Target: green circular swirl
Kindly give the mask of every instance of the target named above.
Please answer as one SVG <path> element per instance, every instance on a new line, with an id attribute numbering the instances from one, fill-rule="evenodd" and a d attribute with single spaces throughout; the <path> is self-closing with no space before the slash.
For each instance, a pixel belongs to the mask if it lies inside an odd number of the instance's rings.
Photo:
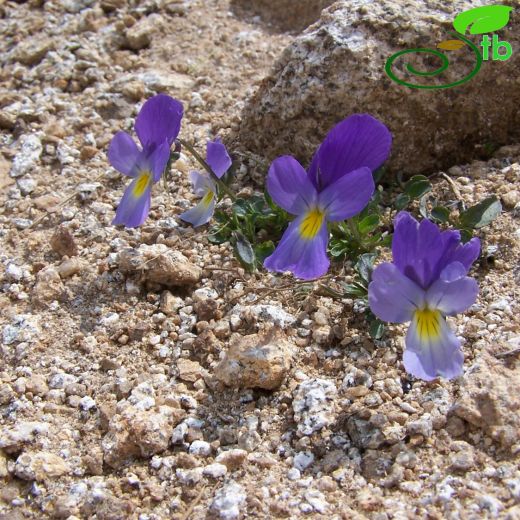
<path id="1" fill-rule="evenodd" d="M 432 54 L 441 59 L 442 64 L 435 70 L 428 72 L 422 72 L 415 69 L 409 64 L 406 65 L 407 70 L 412 74 L 418 76 L 424 76 L 429 77 L 436 76 L 446 70 L 449 66 L 449 61 L 446 55 L 434 49 L 422 48 L 410 49 L 404 50 L 394 54 L 386 61 L 385 68 L 385 72 L 391 79 L 397 83 L 411 88 L 426 89 L 442 89 L 454 87 L 462 84 L 470 80 L 477 74 L 481 67 L 483 59 L 479 49 L 469 40 L 457 33 L 449 33 L 453 36 L 465 42 L 473 51 L 476 58 L 476 62 L 475 66 L 469 74 L 460 80 L 448 84 L 436 85 L 420 85 L 401 80 L 396 76 L 392 70 L 393 62 L 401 56 L 410 53 L 420 52 Z"/>

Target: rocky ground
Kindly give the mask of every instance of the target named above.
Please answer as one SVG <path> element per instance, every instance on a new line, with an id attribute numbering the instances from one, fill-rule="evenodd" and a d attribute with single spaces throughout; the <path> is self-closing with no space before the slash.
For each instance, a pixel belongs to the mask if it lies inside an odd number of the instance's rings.
<path id="1" fill-rule="evenodd" d="M 62 0 L 50 2 L 32 1 L 19 3 L 0 1 L 0 203 L 0 310 L 0 518 L 194 519 L 275 518 L 393 519 L 420 518 L 520 518 L 520 335 L 518 317 L 520 181 L 520 146 L 512 142 L 496 151 L 492 159 L 451 166 L 445 177 L 432 172 L 435 194 L 445 202 L 460 197 L 469 205 L 493 193 L 501 198 L 505 212 L 489 227 L 482 230 L 483 256 L 472 272 L 481 285 L 479 300 L 465 315 L 449 320 L 464 341 L 465 375 L 458 380 L 427 383 L 408 379 L 401 363 L 404 327 L 391 326 L 384 341 L 374 342 L 368 335 L 359 304 L 323 296 L 317 284 L 299 285 L 288 277 L 245 273 L 235 262 L 229 245 L 209 245 L 204 231 L 187 228 L 175 217 L 193 203 L 187 172 L 195 166 L 184 153 L 176 164 L 167 192 L 156 185 L 149 220 L 136 231 L 109 226 L 126 181 L 107 165 L 106 148 L 116 130 L 131 130 L 141 102 L 154 93 L 165 91 L 185 103 L 182 137 L 202 144 L 215 135 L 239 140 L 241 115 L 262 79 L 296 34 L 282 31 L 292 28 L 248 10 L 247 2 L 220 0 Z M 266 167 L 248 159 L 238 172 L 237 188 L 252 191 Z M 352 275 L 349 265 L 333 267 L 330 282 Z"/>

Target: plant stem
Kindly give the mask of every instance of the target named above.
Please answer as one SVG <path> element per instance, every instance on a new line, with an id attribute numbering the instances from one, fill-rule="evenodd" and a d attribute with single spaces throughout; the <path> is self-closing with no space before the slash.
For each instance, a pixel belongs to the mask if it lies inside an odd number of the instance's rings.
<path id="1" fill-rule="evenodd" d="M 216 182 L 219 188 L 224 192 L 234 201 L 236 200 L 236 196 L 229 188 L 221 179 L 217 177 L 209 165 L 200 155 L 191 144 L 186 141 L 182 139 L 178 138 L 177 141 L 191 153 L 192 155 L 210 175 Z"/>

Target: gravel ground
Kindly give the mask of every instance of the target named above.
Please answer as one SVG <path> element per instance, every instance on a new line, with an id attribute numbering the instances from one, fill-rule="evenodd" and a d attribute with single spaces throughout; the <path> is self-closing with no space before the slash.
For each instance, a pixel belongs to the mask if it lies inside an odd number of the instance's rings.
<path id="1" fill-rule="evenodd" d="M 449 322 L 464 339 L 465 373 L 458 381 L 409 381 L 401 364 L 404 328 L 392 325 L 383 342 L 370 340 L 359 305 L 351 300 L 334 300 L 321 294 L 319 284 L 299 285 L 287 277 L 245 273 L 234 260 L 229 244 L 209 245 L 203 231 L 186 227 L 175 217 L 193 203 L 187 172 L 195 166 L 184 153 L 176 164 L 167 191 L 156 185 L 149 220 L 136 231 L 109 226 L 126 181 L 107 165 L 106 148 L 116 130 L 131 130 L 141 102 L 155 92 L 166 92 L 184 102 L 183 138 L 201 143 L 217 134 L 225 138 L 237 131 L 243 105 L 292 37 L 264 25 L 260 19 L 234 14 L 227 0 L 176 0 L 129 2 L 122 0 L 33 0 L 26 3 L 0 2 L 1 67 L 0 100 L 0 311 L 0 518 L 192 519 L 215 518 L 447 519 L 520 518 L 520 337 L 518 317 L 520 181 L 520 146 L 513 144 L 497 151 L 492 160 L 457 166 L 433 178 L 435 195 L 446 201 L 459 197 L 472 204 L 495 192 L 502 200 L 505 212 L 480 235 L 485 253 L 472 272 L 482 286 L 477 304 Z M 253 191 L 266 168 L 248 160 L 238 173 L 239 188 Z M 353 274 L 347 265 L 332 268 L 330 283 Z"/>

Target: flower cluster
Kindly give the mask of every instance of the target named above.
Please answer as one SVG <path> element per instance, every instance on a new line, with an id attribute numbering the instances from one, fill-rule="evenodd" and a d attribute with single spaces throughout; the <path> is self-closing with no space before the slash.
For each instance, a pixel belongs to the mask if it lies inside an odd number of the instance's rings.
<path id="1" fill-rule="evenodd" d="M 230 219 L 222 228 L 231 227 L 227 239 L 240 238 L 241 259 L 255 266 L 265 258 L 264 267 L 273 272 L 292 272 L 294 276 L 307 280 L 325 275 L 330 263 L 327 254 L 329 223 L 340 222 L 358 215 L 369 204 L 375 189 L 373 173 L 388 158 L 393 138 L 386 126 L 368 114 L 355 114 L 337 124 L 328 134 L 316 152 L 307 171 L 293 156 L 282 156 L 273 161 L 267 174 L 267 190 L 273 202 L 293 217 L 276 247 L 270 240 L 254 248 L 236 226 L 244 221 L 251 241 L 259 229 L 268 234 L 270 218 L 278 219 L 275 228 L 279 234 L 287 221 L 285 212 L 277 209 L 268 198 L 249 203 L 236 199 L 222 179 L 233 163 L 224 145 L 218 138 L 207 143 L 205 161 L 190 144 L 178 139 L 183 113 L 182 103 L 162 93 L 145 102 L 136 120 L 135 130 L 141 144 L 140 149 L 126 132 L 118 132 L 111 141 L 108 152 L 109 161 L 118 171 L 132 178 L 117 209 L 113 223 L 133 227 L 141 225 L 149 213 L 152 186 L 159 181 L 170 161 L 172 143 L 185 145 L 206 170 L 190 172 L 194 192 L 200 199 L 197 205 L 181 214 L 180 218 L 196 227 L 206 224 L 212 218 L 221 188 L 233 198 Z M 407 335 L 403 361 L 407 372 L 419 378 L 429 381 L 439 376 L 453 378 L 462 374 L 463 358 L 459 340 L 449 328 L 445 318 L 462 312 L 474 303 L 478 293 L 478 283 L 467 275 L 480 250 L 480 241 L 474 238 L 462 245 L 460 231 L 442 231 L 428 219 L 418 222 L 408 213 L 402 211 L 395 217 L 392 247 L 393 262 L 384 262 L 374 270 L 368 289 L 368 300 L 371 311 L 380 320 L 398 323 L 411 322 Z M 476 206 L 470 216 L 465 216 L 466 228 L 484 225 L 482 213 L 490 207 L 486 201 L 482 209 Z M 367 229 L 379 222 L 378 214 L 356 217 Z M 357 291 L 367 291 L 366 285 L 357 287 Z M 335 234 L 341 224 L 331 228 Z"/>
<path id="2" fill-rule="evenodd" d="M 305 279 L 317 278 L 326 273 L 330 263 L 326 253 L 329 236 L 327 222 L 341 221 L 360 213 L 369 202 L 374 190 L 372 172 L 380 166 L 389 155 L 391 144 L 391 135 L 385 125 L 368 114 L 356 114 L 342 121 L 331 130 L 315 154 L 307 172 L 296 159 L 290 156 L 282 156 L 275 160 L 268 171 L 267 188 L 274 202 L 296 218 L 290 223 L 275 251 L 265 260 L 264 265 L 268 270 L 281 272 L 290 270 L 295 276 Z"/>
<path id="3" fill-rule="evenodd" d="M 480 241 L 475 237 L 465 244 L 461 244 L 459 231 L 450 230 L 441 232 L 437 226 L 425 218 L 420 224 L 408 212 L 400 212 L 395 219 L 395 231 L 392 244 L 393 262 L 381 264 L 374 270 L 368 292 L 370 308 L 375 315 L 384 321 L 398 323 L 411 322 L 406 338 L 406 348 L 403 359 L 405 368 L 410 374 L 427 381 L 440 376 L 450 379 L 462 374 L 463 358 L 460 342 L 447 325 L 445 316 L 452 316 L 465 310 L 475 302 L 478 292 L 478 286 L 475 280 L 466 275 L 480 253 Z"/>

